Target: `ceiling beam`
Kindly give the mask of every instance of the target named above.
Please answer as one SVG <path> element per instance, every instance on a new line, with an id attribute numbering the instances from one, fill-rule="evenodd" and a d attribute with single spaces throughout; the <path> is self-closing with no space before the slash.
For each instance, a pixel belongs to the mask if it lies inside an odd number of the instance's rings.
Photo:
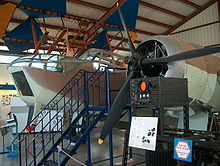
<path id="1" fill-rule="evenodd" d="M 120 45 L 124 42 L 125 42 L 125 38 L 124 40 L 122 40 L 119 42 L 118 43 L 111 51 L 113 51 L 117 49 L 117 47 L 118 49 Z"/>
<path id="2" fill-rule="evenodd" d="M 220 23 L 220 19 L 219 21 L 209 22 L 211 23 L 204 24 L 197 26 L 189 28 L 175 32 L 169 34 L 172 35 L 185 32 L 196 29 L 211 25 L 213 24 Z"/>
<path id="3" fill-rule="evenodd" d="M 33 8 L 22 6 L 17 6 L 18 8 L 27 10 L 34 11 L 38 12 L 52 15 L 66 18 L 75 20 L 79 20 L 83 22 L 92 23 L 96 24 L 100 27 L 102 26 L 106 26 L 114 28 L 121 29 L 122 31 L 123 27 L 121 27 L 114 25 L 106 24 L 102 22 L 106 19 L 103 19 L 105 15 L 103 16 L 98 20 L 90 19 L 78 16 L 68 14 L 62 15 L 58 13 L 46 11 L 41 10 Z M 137 30 L 139 29 L 135 30 L 136 31 L 139 33 L 143 34 L 147 35 L 146 34 L 150 35 L 150 34 L 154 35 L 158 35 L 157 34 L 141 30 Z M 7 1 L 1 0 L 0 0 L 0 4 L 4 4 L 7 3 Z M 112 14 L 108 12 L 108 16 L 107 17 Z M 112 11 L 112 9 L 109 9 L 109 11 Z M 124 1 L 126 0 L 122 0 L 120 1 Z"/>
<path id="4" fill-rule="evenodd" d="M 50 25 L 52 24 L 46 24 L 40 23 L 39 26 L 42 27 L 48 28 L 50 29 L 59 30 L 64 28 L 60 26 Z M 22 20 L 13 18 L 9 21 L 13 23 L 18 23 L 19 24 L 23 22 L 25 20 Z M 78 29 L 68 28 L 68 31 L 71 32 L 76 32 L 76 34 L 79 30 Z"/>
<path id="5" fill-rule="evenodd" d="M 144 1 L 140 1 L 140 3 L 141 5 L 155 10 L 168 14 L 172 16 L 174 16 L 178 18 L 183 19 L 186 17 L 182 15 L 171 11 L 160 7 L 146 2 Z"/>
<path id="6" fill-rule="evenodd" d="M 153 24 L 167 28 L 171 28 L 173 26 L 159 22 L 146 18 L 138 16 L 137 15 L 137 19 L 144 22 Z"/>
<path id="7" fill-rule="evenodd" d="M 118 2 L 118 6 L 120 6 L 127 0 L 119 0 L 119 1 L 112 6 L 112 7 L 108 9 L 109 10 L 104 13 L 104 15 L 96 22 L 102 22 L 106 20 L 117 8 L 117 4 Z M 95 31 L 96 31 L 102 26 L 98 25 L 95 25 L 91 27 L 88 31 L 86 35 L 85 35 L 87 38 L 88 39 L 94 35 Z"/>
<path id="8" fill-rule="evenodd" d="M 123 40 L 128 41 L 128 39 L 121 37 L 108 35 L 110 39 L 117 40 Z M 137 40 L 135 40 L 134 43 L 138 44 L 142 41 Z"/>
<path id="9" fill-rule="evenodd" d="M 188 0 L 179 0 L 179 1 L 184 3 L 192 7 L 199 9 L 200 7 L 200 6 Z"/>
<path id="10" fill-rule="evenodd" d="M 58 44 L 62 39 L 66 33 L 67 31 L 67 29 L 63 29 L 62 31 L 57 38 L 55 42 L 54 40 L 54 42 L 50 48 L 49 49 L 47 53 L 47 54 L 51 54 L 51 52 L 55 49 Z"/>
<path id="11" fill-rule="evenodd" d="M 62 27 L 53 25 L 47 24 L 42 25 L 44 24 L 38 24 L 42 27 L 45 27 L 50 29 L 59 30 L 64 28 Z M 21 23 L 25 20 L 13 19 L 15 18 L 11 19 L 11 22 L 20 24 Z M 68 31 L 71 32 L 76 32 L 76 34 L 79 30 L 78 29 L 68 28 Z M 126 38 L 120 37 L 114 37 L 114 40 L 122 40 Z M 142 41 L 135 40 L 134 43 L 138 43 L 138 44 Z M 109 35 L 110 38 L 113 38 L 113 36 Z M 8 30 L 7 32 L 9 32 Z"/>
<path id="12" fill-rule="evenodd" d="M 26 43 L 33 43 L 33 41 L 31 40 L 23 40 L 8 38 L 6 38 L 6 40 L 19 42 Z M 130 52 L 130 49 L 121 47 L 117 47 L 117 48 L 114 46 L 111 47 L 115 50 L 118 50 Z M 59 48 L 54 48 L 53 51 L 57 51 L 61 52 L 65 49 Z M 44 50 L 48 50 L 52 47 L 42 47 L 38 49 Z M 0 42 L 0 46 L 6 46 L 4 42 Z M 60 47 L 66 47 L 62 44 L 59 44 Z"/>
<path id="13" fill-rule="evenodd" d="M 114 4 L 110 9 L 109 7 L 109 10 L 105 12 L 103 16 L 98 20 L 98 22 L 102 22 L 108 18 L 117 8 L 119 5 L 119 7 L 127 0 L 120 0 Z M 101 26 L 99 25 L 93 25 L 87 32 L 84 36 L 83 36 L 86 41 L 88 42 L 93 40 L 97 33 L 97 32 Z M 81 54 L 80 50 L 78 49 L 76 53 L 76 57 L 79 57 Z"/>
<path id="14" fill-rule="evenodd" d="M 130 52 L 130 49 L 122 47 L 117 47 L 117 48 L 114 46 L 111 47 L 115 50 L 119 50 L 123 51 Z"/>
<path id="15" fill-rule="evenodd" d="M 156 10 L 158 10 L 165 13 L 169 14 L 173 16 L 175 16 L 182 19 L 186 17 L 184 16 L 179 14 L 166 9 L 160 7 L 146 2 L 144 1 L 140 1 L 140 4 L 144 6 L 146 6 L 150 8 L 152 8 Z M 99 5 L 84 1 L 80 0 L 67 0 L 67 1 L 78 4 L 92 8 L 97 9 L 104 11 L 108 11 L 109 9 L 109 8 Z M 197 6 L 197 8 L 201 6 L 199 6 L 187 0 L 181 0 L 179 1 L 183 1 L 188 4 L 195 6 Z"/>
<path id="16" fill-rule="evenodd" d="M 189 16 L 184 19 L 175 25 L 166 32 L 165 31 L 164 35 L 167 35 L 171 33 L 181 26 L 182 25 L 184 24 L 193 18 L 197 15 L 199 14 L 209 7 L 217 1 L 218 0 L 210 0 L 209 2 L 204 5 L 199 8 L 201 9 L 199 9 L 193 13 Z"/>
<path id="17" fill-rule="evenodd" d="M 103 11 L 108 11 L 109 9 L 109 8 L 99 5 L 84 1 L 80 0 L 67 0 L 67 1 L 81 5 L 96 9 Z M 167 28 L 171 28 L 173 26 L 169 25 L 156 21 L 146 18 L 138 16 L 137 15 L 137 20 L 138 20 L 149 23 L 153 24 Z"/>
<path id="18" fill-rule="evenodd" d="M 88 2 L 80 0 L 66 0 L 69 2 L 75 3 L 80 5 L 85 6 L 92 8 L 97 9 L 104 11 L 108 11 L 110 9 L 108 8 L 103 6 Z"/>
<path id="19" fill-rule="evenodd" d="M 45 27 L 51 29 L 58 30 L 63 29 L 63 27 L 52 25 L 46 24 L 42 25 L 44 24 L 38 24 L 42 27 Z M 108 36 L 112 39 L 113 37 L 113 40 L 123 40 L 126 38 L 115 36 L 115 37 L 110 35 Z M 13 19 L 15 18 L 11 19 L 11 22 L 20 24 L 21 23 L 25 20 Z M 76 34 L 79 30 L 78 29 L 68 28 L 68 31 L 71 32 L 76 32 Z M 133 42 L 138 44 L 142 41 L 137 40 L 136 40 Z M 6 32 L 9 33 L 9 31 Z"/>
<path id="20" fill-rule="evenodd" d="M 151 32 L 144 31 L 139 29 L 138 29 L 133 30 L 137 33 L 145 34 L 145 35 L 149 36 L 153 36 L 158 35 L 158 34 Z"/>

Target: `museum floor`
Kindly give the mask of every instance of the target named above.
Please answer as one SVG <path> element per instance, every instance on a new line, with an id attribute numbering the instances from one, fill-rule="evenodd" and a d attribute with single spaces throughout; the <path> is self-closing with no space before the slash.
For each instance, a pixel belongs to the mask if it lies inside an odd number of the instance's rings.
<path id="1" fill-rule="evenodd" d="M 92 162 L 100 161 L 109 157 L 108 144 L 108 140 L 106 139 L 104 143 L 105 144 L 99 145 L 97 142 L 101 129 L 102 128 L 98 127 L 91 133 L 91 138 Z M 123 153 L 124 135 L 124 131 L 120 130 L 113 130 L 113 136 L 114 146 L 113 148 L 114 156 L 118 156 L 122 154 Z M 1 154 L 0 157 L 0 166 L 18 166 L 19 164 L 19 159 L 17 158 L 9 158 L 8 159 L 6 155 Z M 86 162 L 86 143 L 82 145 L 81 146 L 77 152 L 77 154 L 73 156 L 73 157 L 82 162 Z M 127 165 L 133 165 L 137 163 L 143 162 L 144 160 L 142 157 L 134 156 L 133 161 Z M 114 166 L 121 165 L 122 161 L 122 156 L 118 158 L 114 159 Z M 96 166 L 107 166 L 109 165 L 109 161 L 104 161 L 106 162 L 101 162 L 94 165 Z M 68 160 L 70 161 L 67 164 L 67 166 L 74 166 L 74 165 L 78 166 L 79 164 L 72 160 Z M 144 154 L 144 150 L 134 149 L 133 147 L 133 152 L 140 154 Z M 0 143 L 0 151 L 2 151 L 2 143 Z M 6 136 L 6 145 L 7 145 L 9 141 Z M 145 166 L 146 164 L 141 163 L 143 164 L 138 164 L 141 166 Z M 0 136 L 0 142 L 2 142 L 2 136 Z"/>

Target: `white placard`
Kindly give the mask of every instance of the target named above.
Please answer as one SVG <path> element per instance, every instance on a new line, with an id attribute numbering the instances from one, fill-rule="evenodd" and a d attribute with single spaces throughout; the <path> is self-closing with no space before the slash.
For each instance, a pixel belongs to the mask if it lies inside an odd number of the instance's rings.
<path id="1" fill-rule="evenodd" d="M 158 117 L 132 117 L 131 128 L 130 127 L 129 142 L 129 146 L 132 147 L 144 149 L 148 150 L 155 151 L 156 145 L 157 131 Z"/>

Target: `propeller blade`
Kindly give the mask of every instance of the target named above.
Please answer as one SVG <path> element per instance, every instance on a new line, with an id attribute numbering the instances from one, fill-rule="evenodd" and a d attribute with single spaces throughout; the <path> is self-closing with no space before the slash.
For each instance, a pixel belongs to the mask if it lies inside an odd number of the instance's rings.
<path id="1" fill-rule="evenodd" d="M 121 21 L 124 29 L 128 38 L 129 46 L 130 46 L 130 50 L 133 56 L 134 53 L 136 53 L 136 50 L 133 43 L 132 43 L 129 33 L 127 29 L 126 23 L 123 15 L 121 11 L 119 5 L 118 7 L 118 2 L 117 4 L 118 10 Z"/>
<path id="2" fill-rule="evenodd" d="M 188 51 L 176 54 L 162 58 L 148 59 L 143 59 L 141 63 L 142 65 L 146 65 L 152 63 L 169 62 L 179 61 L 184 60 L 195 58 L 201 57 L 204 56 L 211 54 L 214 54 L 220 52 L 220 47 L 211 47 L 207 48 L 204 48 L 193 50 Z"/>
<path id="3" fill-rule="evenodd" d="M 105 122 L 104 126 L 103 126 L 101 134 L 98 141 L 99 144 L 102 144 L 104 140 L 109 133 L 110 131 L 117 122 L 119 120 L 120 116 L 123 111 L 125 106 L 126 106 L 130 90 L 130 79 L 133 78 L 133 71 L 131 71 L 125 83 L 117 95 L 113 103 L 110 111 L 106 121 Z"/>

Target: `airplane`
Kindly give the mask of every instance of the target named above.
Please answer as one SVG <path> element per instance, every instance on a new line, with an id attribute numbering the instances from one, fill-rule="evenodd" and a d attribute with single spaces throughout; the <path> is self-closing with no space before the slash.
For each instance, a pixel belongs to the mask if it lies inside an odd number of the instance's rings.
<path id="1" fill-rule="evenodd" d="M 42 106 L 47 104 L 50 100 L 80 69 L 84 69 L 88 71 L 94 72 L 94 62 L 99 62 L 100 58 L 99 53 L 100 50 L 91 50 L 82 57 L 83 61 L 77 60 L 69 57 L 59 60 L 60 64 L 65 63 L 62 67 L 66 69 L 63 73 L 30 67 L 26 67 L 16 66 L 16 63 L 12 64 L 8 69 L 12 75 L 21 95 L 20 97 L 28 106 L 34 105 L 34 113 L 33 118 L 38 114 Z M 220 59 L 213 55 L 206 56 L 190 59 L 179 61 L 160 63 L 156 63 L 145 66 L 141 71 L 136 71 L 135 77 L 150 77 L 155 76 L 188 78 L 189 97 L 194 99 L 191 106 L 195 103 L 197 103 L 197 109 L 200 109 L 205 104 L 206 104 L 217 110 L 220 110 L 220 104 L 218 101 L 220 89 L 219 81 Z M 155 36 L 143 42 L 136 49 L 141 58 L 146 58 L 153 61 L 155 57 L 161 59 L 171 57 L 175 54 L 187 53 L 185 51 L 203 48 L 195 44 L 191 44 L 165 36 Z M 121 87 L 125 80 L 126 74 L 122 73 L 120 77 L 122 78 L 116 80 L 119 81 Z M 169 110 L 169 115 L 173 117 L 179 117 L 178 111 Z M 108 65 L 109 64 L 116 64 L 107 61 L 106 56 L 102 64 Z M 122 63 L 122 59 L 120 59 L 120 66 L 111 66 L 114 67 L 125 67 L 125 63 Z M 130 64 L 128 64 L 128 73 L 133 70 Z M 191 109 L 191 114 L 195 114 L 195 110 Z M 21 63 L 27 62 L 23 60 L 18 61 Z M 22 91 L 25 89 L 27 91 L 29 88 L 29 92 Z M 24 83 L 19 83 L 21 79 Z M 25 84 L 27 87 L 22 88 Z M 34 62 L 39 63 L 39 60 Z"/>
<path id="2" fill-rule="evenodd" d="M 34 119 L 38 114 L 43 106 L 44 106 L 61 90 L 72 77 L 82 69 L 91 72 L 95 72 L 100 66 L 100 69 L 108 65 L 110 67 L 124 67 L 124 63 L 120 63 L 123 61 L 121 56 L 115 54 L 111 56 L 109 52 L 97 49 L 92 49 L 85 52 L 82 56 L 82 60 L 78 60 L 73 57 L 46 55 L 35 55 L 27 56 L 19 58 L 12 62 L 8 68 L 8 70 L 11 74 L 20 95 L 20 98 L 29 106 L 35 106 L 33 112 L 29 112 L 29 114 L 33 114 L 31 119 Z M 116 84 L 111 85 L 113 89 L 120 89 L 126 77 L 124 73 L 113 74 L 111 77 L 113 81 L 120 77 Z M 33 130 L 36 123 L 37 123 L 38 119 L 37 119 L 31 124 L 29 124 L 30 120 L 27 122 L 27 126 L 28 130 Z M 100 86 L 104 92 L 104 82 L 100 82 Z M 104 95 L 101 99 L 105 100 Z M 42 68 L 37 68 L 37 65 L 41 67 Z"/>
<path id="3" fill-rule="evenodd" d="M 126 65 L 122 61 L 122 57 L 115 61 L 115 58 L 107 59 L 112 56 L 102 56 L 102 63 L 105 64 L 107 60 L 112 67 L 124 67 L 128 66 L 127 76 L 127 80 L 115 100 L 112 106 L 112 110 L 108 117 L 118 114 L 114 121 L 118 118 L 123 110 L 129 91 L 129 82 L 130 78 L 159 76 L 187 78 L 189 83 L 189 95 L 193 100 L 195 106 L 203 107 L 205 103 L 216 109 L 220 108 L 217 98 L 219 90 L 218 72 L 220 63 L 218 58 L 212 55 L 206 56 L 205 55 L 219 52 L 219 47 L 209 48 L 203 48 L 195 44 L 190 44 L 165 36 L 155 36 L 143 42 L 135 49 L 132 43 L 129 35 L 126 29 L 125 21 L 122 21 L 125 30 L 129 41 L 132 56 L 125 59 Z M 21 95 L 21 99 L 25 101 L 28 105 L 35 105 L 33 118 L 38 114 L 42 105 L 46 105 L 49 100 L 62 88 L 71 77 L 81 69 L 84 69 L 90 71 L 96 71 L 93 67 L 93 62 L 95 61 L 99 62 L 98 58 L 95 52 L 89 56 L 84 56 L 84 60 L 89 60 L 82 62 L 76 60 L 71 64 L 70 62 L 67 68 L 71 68 L 72 70 L 66 70 L 62 73 L 29 67 L 17 67 L 11 66 L 9 69 L 13 76 Z M 120 87 L 123 83 L 126 75 L 124 72 L 118 80 Z M 104 128 L 107 126 L 113 127 L 109 123 L 108 118 L 102 131 L 109 130 Z M 170 116 L 177 116 L 175 111 L 169 111 Z M 22 85 L 24 84 L 28 87 L 24 88 L 27 92 L 22 93 Z M 23 77 L 24 83 L 19 82 Z M 102 141 L 106 135 L 100 137 Z M 121 96 L 126 96 L 122 101 Z M 124 104 L 117 104 L 122 102 Z"/>
<path id="4" fill-rule="evenodd" d="M 123 86 L 117 95 L 112 105 L 109 113 L 101 132 L 98 142 L 99 144 L 103 143 L 105 138 L 119 119 L 127 103 L 130 90 L 130 80 L 134 78 L 153 77 L 167 77 L 188 78 L 188 89 L 189 97 L 193 99 L 191 106 L 198 110 L 208 106 L 215 109 L 215 111 L 220 111 L 220 103 L 218 100 L 220 96 L 220 59 L 212 54 L 220 52 L 220 47 L 204 48 L 198 45 L 188 43 L 166 36 L 155 36 L 140 43 L 136 50 L 129 35 L 123 15 L 119 7 L 118 8 L 119 15 L 127 37 L 131 53 L 131 56 L 125 58 L 125 63 L 128 64 L 127 73 L 127 79 Z M 175 112 L 172 113 L 173 117 Z"/>

